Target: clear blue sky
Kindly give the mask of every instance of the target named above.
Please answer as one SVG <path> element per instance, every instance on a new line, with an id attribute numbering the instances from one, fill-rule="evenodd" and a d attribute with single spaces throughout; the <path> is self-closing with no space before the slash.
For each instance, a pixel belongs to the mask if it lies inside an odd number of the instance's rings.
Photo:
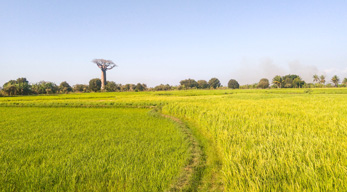
<path id="1" fill-rule="evenodd" d="M 203 79 L 207 80 L 213 77 L 218 77 L 225 86 L 230 78 L 238 80 L 241 84 L 258 82 L 261 77 L 271 78 L 277 74 L 297 73 L 309 81 L 314 73 L 327 75 L 329 80 L 334 73 L 343 78 L 347 76 L 347 1 L 321 1 L 317 0 L 269 1 L 198 1 L 186 0 L 164 1 L 133 1 L 129 0 L 115 1 L 104 1 L 22 0 L 1 0 L 0 5 L 0 85 L 11 79 L 26 77 L 32 83 L 44 80 L 59 83 L 66 80 L 72 85 L 78 83 L 87 84 L 91 78 L 100 77 L 100 70 L 91 61 L 96 58 L 111 59 L 120 66 L 108 72 L 108 79 L 122 84 L 142 82 L 152 86 L 162 83 L 179 84 L 179 81 L 186 78 Z"/>

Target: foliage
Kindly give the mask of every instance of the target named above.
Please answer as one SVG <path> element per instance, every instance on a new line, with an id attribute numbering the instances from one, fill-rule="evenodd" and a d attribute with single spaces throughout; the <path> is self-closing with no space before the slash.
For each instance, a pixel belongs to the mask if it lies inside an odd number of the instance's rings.
<path id="1" fill-rule="evenodd" d="M 331 80 L 334 84 L 336 88 L 337 86 L 338 88 L 338 84 L 340 81 L 339 77 L 336 75 L 334 75 Z"/>
<path id="2" fill-rule="evenodd" d="M 68 93 L 72 91 L 73 90 L 71 86 L 65 81 L 63 81 L 59 86 L 59 91 L 62 93 Z"/>
<path id="3" fill-rule="evenodd" d="M 262 78 L 259 82 L 257 87 L 260 88 L 264 89 L 269 88 L 269 86 L 270 84 L 268 79 L 264 78 Z"/>
<path id="4" fill-rule="evenodd" d="M 119 86 L 113 81 L 107 81 L 106 83 L 105 90 L 108 92 L 113 92 L 120 91 L 120 86 Z"/>
<path id="5" fill-rule="evenodd" d="M 3 92 L 10 96 L 17 95 L 27 95 L 31 93 L 31 87 L 29 84 L 29 80 L 28 82 L 26 78 L 19 78 L 16 80 L 11 80 L 7 82 L 3 85 Z"/>
<path id="6" fill-rule="evenodd" d="M 211 78 L 208 82 L 208 83 L 210 87 L 215 89 L 221 86 L 221 84 L 219 80 L 220 79 L 215 78 Z"/>
<path id="7" fill-rule="evenodd" d="M 98 78 L 93 78 L 95 79 L 91 79 L 89 82 L 89 89 L 94 92 L 96 92 L 100 91 L 101 87 L 101 80 Z"/>
<path id="8" fill-rule="evenodd" d="M 134 87 L 136 92 L 141 91 L 145 91 L 147 88 L 147 86 L 148 85 L 139 83 Z"/>
<path id="9" fill-rule="evenodd" d="M 180 81 L 180 85 L 184 86 L 184 88 L 196 88 L 198 87 L 198 83 L 193 79 L 189 79 L 191 78 Z"/>
<path id="10" fill-rule="evenodd" d="M 343 84 L 347 85 L 347 78 L 344 78 L 342 82 Z"/>
<path id="11" fill-rule="evenodd" d="M 282 77 L 278 75 L 276 76 L 272 79 L 272 83 L 278 87 L 276 88 L 282 88 L 282 87 L 284 83 L 284 81 Z"/>
<path id="12" fill-rule="evenodd" d="M 163 91 L 172 90 L 172 88 L 169 84 L 163 85 L 165 84 L 161 84 L 159 85 L 154 87 L 154 90 L 157 91 Z"/>
<path id="13" fill-rule="evenodd" d="M 87 92 L 88 90 L 88 85 L 78 84 L 77 84 L 73 86 L 73 91 L 76 92 Z"/>
<path id="14" fill-rule="evenodd" d="M 278 75 L 276 76 L 272 79 L 272 83 L 276 85 L 279 88 L 302 88 L 306 84 L 305 81 L 302 80 L 300 76 L 294 74 L 290 74 L 282 77 Z"/>
<path id="15" fill-rule="evenodd" d="M 230 79 L 228 83 L 228 88 L 233 89 L 238 89 L 239 87 L 239 83 L 234 79 Z"/>
<path id="16" fill-rule="evenodd" d="M 325 75 L 321 75 L 320 78 L 320 83 L 324 85 L 326 82 L 325 78 L 327 77 Z"/>
<path id="17" fill-rule="evenodd" d="M 39 81 L 41 82 L 32 85 L 32 91 L 36 94 L 48 94 L 57 93 L 59 89 L 57 85 L 55 83 L 46 81 Z"/>
<path id="18" fill-rule="evenodd" d="M 197 81 L 198 85 L 198 88 L 201 89 L 205 89 L 209 88 L 209 85 L 206 80 L 199 80 Z"/>

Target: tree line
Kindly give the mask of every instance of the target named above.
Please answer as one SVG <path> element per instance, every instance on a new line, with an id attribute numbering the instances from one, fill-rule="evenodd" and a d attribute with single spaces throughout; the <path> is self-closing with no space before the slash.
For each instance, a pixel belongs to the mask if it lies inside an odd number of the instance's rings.
<path id="1" fill-rule="evenodd" d="M 266 78 L 262 78 L 258 83 L 241 85 L 234 79 L 229 79 L 227 87 L 222 86 L 220 80 L 217 78 L 212 78 L 208 81 L 204 80 L 198 80 L 190 79 L 181 80 L 179 86 L 174 86 L 167 84 L 166 85 L 162 84 L 154 87 L 147 87 L 147 85 L 142 83 L 132 84 L 118 84 L 113 81 L 106 81 L 103 90 L 102 87 L 102 80 L 98 78 L 91 79 L 87 85 L 83 84 L 78 84 L 71 86 L 65 80 L 58 85 L 52 82 L 45 81 L 41 81 L 37 83 L 31 84 L 29 82 L 26 78 L 19 78 L 16 80 L 11 80 L 5 83 L 2 88 L 0 86 L 0 96 L 6 96 L 40 94 L 55 94 L 75 92 L 96 92 L 103 91 L 107 92 L 144 91 L 162 91 L 175 90 L 198 89 L 224 89 L 228 88 L 233 89 L 256 89 L 279 88 L 305 88 L 328 87 L 347 87 L 347 78 L 344 78 L 340 85 L 340 78 L 335 75 L 330 79 L 331 83 L 328 83 L 325 75 L 313 75 L 313 83 L 305 83 L 300 76 L 293 74 L 282 76 L 276 75 L 271 82 Z"/>

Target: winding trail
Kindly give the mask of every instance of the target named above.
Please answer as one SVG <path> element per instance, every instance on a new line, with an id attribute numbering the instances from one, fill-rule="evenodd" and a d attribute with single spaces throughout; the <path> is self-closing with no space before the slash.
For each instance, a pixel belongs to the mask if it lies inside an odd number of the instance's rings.
<path id="1" fill-rule="evenodd" d="M 171 120 L 175 122 L 179 127 L 186 138 L 185 139 L 189 142 L 189 146 L 190 156 L 187 165 L 183 169 L 180 174 L 178 178 L 170 187 L 168 191 L 197 191 L 201 182 L 203 170 L 205 169 L 205 162 L 204 153 L 201 146 L 189 127 L 179 119 L 175 117 L 166 114 L 158 113 L 163 117 Z"/>

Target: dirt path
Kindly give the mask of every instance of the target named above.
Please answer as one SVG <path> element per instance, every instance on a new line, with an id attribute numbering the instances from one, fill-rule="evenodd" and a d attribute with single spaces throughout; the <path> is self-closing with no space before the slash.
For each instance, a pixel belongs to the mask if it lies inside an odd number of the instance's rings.
<path id="1" fill-rule="evenodd" d="M 190 155 L 188 165 L 185 166 L 181 172 L 180 176 L 178 178 L 170 187 L 169 191 L 198 191 L 199 184 L 201 183 L 202 174 L 205 167 L 205 158 L 203 158 L 204 154 L 198 141 L 191 132 L 190 128 L 179 119 L 175 117 L 163 114 L 159 114 L 163 117 L 170 119 L 179 125 L 180 129 L 184 134 L 190 145 L 189 147 Z"/>

